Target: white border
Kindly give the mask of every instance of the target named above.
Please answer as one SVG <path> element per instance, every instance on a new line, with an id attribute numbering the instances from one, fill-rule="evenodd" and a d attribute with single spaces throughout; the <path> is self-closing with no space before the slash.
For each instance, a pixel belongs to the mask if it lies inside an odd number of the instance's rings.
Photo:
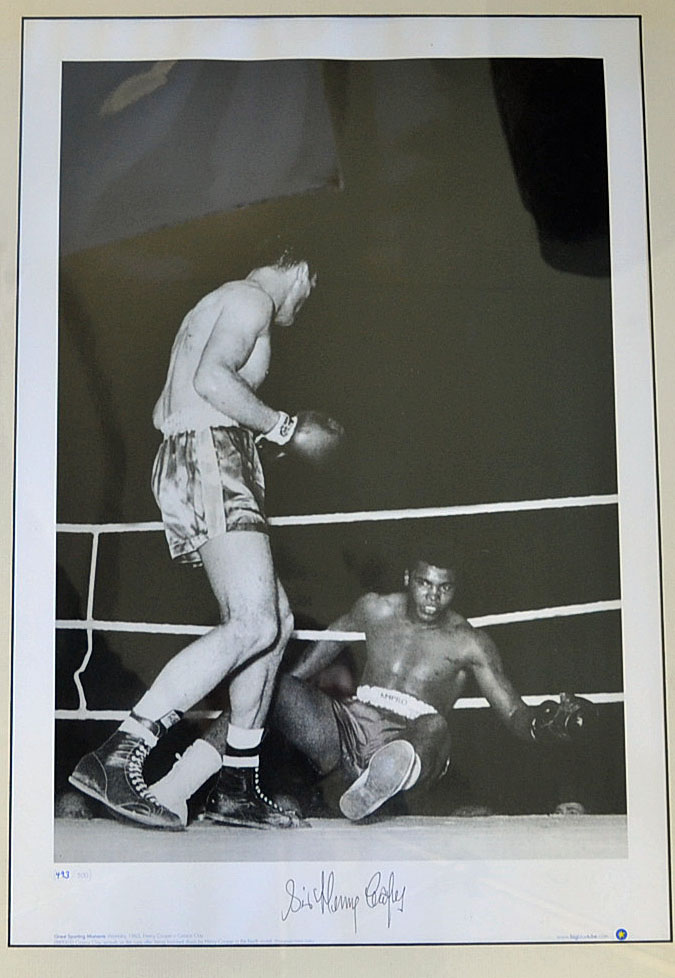
<path id="1" fill-rule="evenodd" d="M 618 447 L 629 815 L 629 859 L 620 861 L 406 864 L 409 911 L 393 933 L 376 918 L 363 924 L 357 943 L 554 941 L 574 932 L 612 941 L 617 925 L 627 928 L 631 940 L 664 940 L 669 929 L 660 595 L 653 420 L 653 392 L 638 18 L 494 17 L 80 20 L 26 20 L 22 136 L 17 421 L 13 805 L 12 943 L 51 944 L 55 933 L 200 934 L 199 943 L 355 943 L 354 934 L 333 917 L 307 928 L 303 922 L 280 923 L 280 899 L 264 896 L 283 892 L 284 867 L 226 865 L 145 865 L 138 873 L 132 865 L 96 865 L 96 880 L 66 892 L 53 881 L 51 810 L 44 803 L 52 778 L 53 647 L 58 233 L 58 164 L 61 60 L 152 60 L 182 58 L 304 58 L 521 57 L 568 56 L 604 58 L 607 89 Z M 345 889 L 362 884 L 365 864 L 339 864 Z M 216 898 L 225 890 L 237 894 L 237 910 Z M 133 892 L 133 916 L 125 906 L 124 893 Z M 174 895 L 190 892 L 190 911 Z"/>

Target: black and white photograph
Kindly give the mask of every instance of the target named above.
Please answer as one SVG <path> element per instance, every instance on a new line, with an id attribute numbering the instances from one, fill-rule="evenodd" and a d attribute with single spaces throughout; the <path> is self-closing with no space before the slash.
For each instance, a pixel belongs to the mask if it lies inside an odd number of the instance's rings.
<path id="1" fill-rule="evenodd" d="M 669 940 L 670 921 L 655 443 L 638 32 L 632 19 L 350 18 L 29 22 L 24 39 L 24 116 L 18 348 L 16 581 L 36 579 L 36 592 L 16 589 L 13 688 L 13 942 L 19 945 L 450 944 Z M 38 847 L 30 842 L 23 804 L 39 796 L 45 817 Z M 59 901 L 44 912 L 30 899 L 41 864 Z M 36 637 L 52 642 L 51 671 L 32 658 Z M 38 750 L 43 779 L 28 781 L 21 758 Z M 170 896 L 174 881 L 192 895 L 186 905 Z M 237 899 L 209 900 L 225 886 Z M 134 907 L 115 896 L 134 888 Z"/>

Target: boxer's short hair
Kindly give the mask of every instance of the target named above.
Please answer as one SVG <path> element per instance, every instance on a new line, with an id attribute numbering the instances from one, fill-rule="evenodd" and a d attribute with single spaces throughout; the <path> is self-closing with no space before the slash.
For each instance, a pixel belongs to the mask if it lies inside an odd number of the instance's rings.
<path id="1" fill-rule="evenodd" d="M 411 545 L 408 549 L 406 569 L 410 570 L 415 567 L 418 562 L 423 562 L 435 567 L 451 571 L 456 579 L 458 572 L 458 555 L 456 550 L 445 543 L 432 540 L 423 540 Z"/>

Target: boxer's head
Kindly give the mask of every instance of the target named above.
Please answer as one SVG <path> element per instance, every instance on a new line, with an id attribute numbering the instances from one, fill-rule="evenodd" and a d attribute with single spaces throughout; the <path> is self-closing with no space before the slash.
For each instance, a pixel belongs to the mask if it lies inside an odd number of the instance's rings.
<path id="1" fill-rule="evenodd" d="M 311 274 L 307 260 L 293 258 L 289 252 L 285 252 L 272 263 L 254 269 L 247 277 L 262 287 L 273 299 L 275 308 L 274 323 L 285 326 L 292 324 L 299 310 L 311 292 L 317 280 L 316 274 Z"/>
<path id="2" fill-rule="evenodd" d="M 299 310 L 309 296 L 317 280 L 316 274 L 311 275 L 307 261 L 302 260 L 286 266 L 282 265 L 272 266 L 283 280 L 282 293 L 282 298 L 276 308 L 275 323 L 283 326 L 292 324 Z"/>
<path id="3" fill-rule="evenodd" d="M 408 597 L 408 612 L 411 618 L 426 624 L 433 624 L 439 620 L 450 607 L 455 591 L 455 571 L 450 567 L 430 563 L 423 559 L 418 559 L 405 570 L 404 581 Z"/>

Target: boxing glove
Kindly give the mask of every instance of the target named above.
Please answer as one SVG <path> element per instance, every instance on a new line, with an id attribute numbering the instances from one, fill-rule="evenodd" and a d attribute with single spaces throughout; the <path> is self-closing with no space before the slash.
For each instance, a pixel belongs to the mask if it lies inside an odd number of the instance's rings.
<path id="1" fill-rule="evenodd" d="M 545 743 L 578 741 L 588 733 L 588 728 L 597 721 L 597 708 L 590 700 L 561 692 L 559 704 L 552 700 L 546 700 L 536 707 L 531 721 L 530 732 L 533 739 Z"/>
<path id="2" fill-rule="evenodd" d="M 324 463 L 337 452 L 344 435 L 344 431 L 341 425 L 333 419 L 317 411 L 303 411 L 292 417 L 282 413 L 275 427 L 261 437 L 279 448 L 274 454 L 277 459 L 289 455 L 297 457 L 312 464 L 318 465 Z"/>

